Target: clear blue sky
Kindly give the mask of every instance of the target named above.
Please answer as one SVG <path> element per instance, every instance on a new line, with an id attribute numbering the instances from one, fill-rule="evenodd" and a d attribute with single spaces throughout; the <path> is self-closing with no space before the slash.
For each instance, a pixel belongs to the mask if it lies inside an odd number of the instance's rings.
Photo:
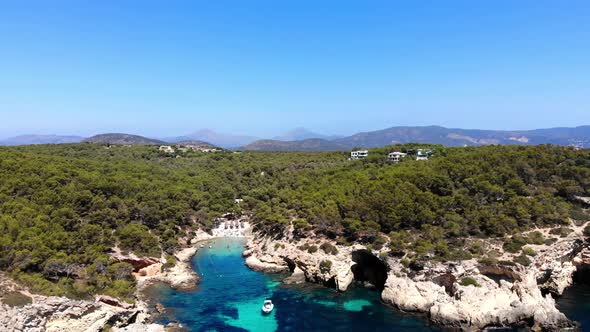
<path id="1" fill-rule="evenodd" d="M 590 124 L 590 1 L 484 1 L 328 1 L 308 0 L 286 1 L 223 1 L 118 1 L 9 0 L 0 2 L 0 137 L 29 133 L 89 134 L 118 131 L 157 136 L 184 134 L 203 127 L 269 137 L 299 125 L 328 134 L 345 134 L 400 125 L 442 125 L 452 127 L 495 129 L 519 129 Z"/>

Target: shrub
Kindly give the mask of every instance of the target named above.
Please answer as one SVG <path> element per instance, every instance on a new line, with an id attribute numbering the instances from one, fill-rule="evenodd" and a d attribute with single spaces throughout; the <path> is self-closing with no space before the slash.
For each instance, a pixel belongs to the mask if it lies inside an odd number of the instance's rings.
<path id="1" fill-rule="evenodd" d="M 309 247 L 309 244 L 308 243 L 304 243 L 303 245 L 298 246 L 298 249 L 302 251 L 307 251 Z"/>
<path id="2" fill-rule="evenodd" d="M 520 264 L 524 266 L 529 266 L 532 262 L 526 255 L 522 254 L 521 255 L 514 258 L 514 262 Z"/>
<path id="3" fill-rule="evenodd" d="M 484 253 L 484 246 L 482 242 L 480 241 L 474 241 L 471 245 L 469 249 L 470 253 L 474 255 L 483 255 Z"/>
<path id="4" fill-rule="evenodd" d="M 408 268 L 410 264 L 410 261 L 408 259 L 404 258 L 405 259 L 401 259 L 400 263 L 406 268 Z"/>
<path id="5" fill-rule="evenodd" d="M 318 251 L 318 247 L 316 245 L 312 245 L 310 246 L 309 246 L 307 250 L 309 254 L 310 252 L 310 254 L 313 253 L 314 253 Z"/>
<path id="6" fill-rule="evenodd" d="M 583 231 L 584 235 L 590 237 L 590 225 L 589 225 L 585 227 Z"/>
<path id="7" fill-rule="evenodd" d="M 563 237 L 567 237 L 569 234 L 573 232 L 573 230 L 569 228 L 565 227 L 558 227 L 560 228 L 555 228 L 550 231 L 550 234 L 557 235 L 563 238 Z"/>
<path id="8" fill-rule="evenodd" d="M 9 306 L 14 307 L 21 307 L 26 305 L 32 303 L 32 298 L 19 292 L 15 291 L 13 292 L 5 293 L 1 299 L 1 302 Z"/>
<path id="9" fill-rule="evenodd" d="M 319 267 L 321 272 L 324 273 L 325 273 L 329 272 L 332 266 L 332 261 L 328 260 L 322 260 L 320 263 Z"/>
<path id="10" fill-rule="evenodd" d="M 545 243 L 545 239 L 542 233 L 538 231 L 534 231 L 530 233 L 529 233 L 527 237 L 528 239 L 528 243 L 531 244 L 541 245 Z"/>
<path id="11" fill-rule="evenodd" d="M 590 215 L 580 208 L 578 207 L 577 207 L 570 210 L 569 214 L 572 219 L 578 221 L 586 221 L 590 220 Z"/>
<path id="12" fill-rule="evenodd" d="M 498 264 L 498 260 L 496 258 L 490 257 L 483 257 L 478 260 L 478 262 L 481 264 L 486 264 L 491 265 Z"/>
<path id="13" fill-rule="evenodd" d="M 529 247 L 525 247 L 522 249 L 522 253 L 527 256 L 536 256 L 536 252 L 531 248 Z"/>
<path id="14" fill-rule="evenodd" d="M 338 250 L 335 246 L 328 242 L 324 242 L 320 247 L 320 249 L 321 249 L 327 254 L 335 255 L 338 254 Z"/>
<path id="15" fill-rule="evenodd" d="M 520 236 L 514 236 L 509 239 L 505 240 L 503 247 L 504 250 L 511 253 L 515 253 L 519 252 L 522 248 L 523 246 L 527 244 L 527 238 Z"/>
<path id="16" fill-rule="evenodd" d="M 476 287 L 480 287 L 480 285 L 474 278 L 470 277 L 466 276 L 468 277 L 463 277 L 460 282 L 460 285 L 464 286 L 468 286 L 472 285 Z"/>
<path id="17" fill-rule="evenodd" d="M 455 249 L 451 250 L 442 257 L 446 260 L 452 261 L 456 261 L 469 260 L 473 258 L 472 254 L 468 251 L 460 249 Z"/>
<path id="18" fill-rule="evenodd" d="M 558 241 L 558 239 L 556 238 L 550 238 L 546 239 L 544 244 L 547 245 L 551 245 Z"/>
<path id="19" fill-rule="evenodd" d="M 382 249 L 384 244 L 387 243 L 387 239 L 382 236 L 377 236 L 374 241 L 373 244 L 373 249 L 376 250 L 380 250 Z"/>

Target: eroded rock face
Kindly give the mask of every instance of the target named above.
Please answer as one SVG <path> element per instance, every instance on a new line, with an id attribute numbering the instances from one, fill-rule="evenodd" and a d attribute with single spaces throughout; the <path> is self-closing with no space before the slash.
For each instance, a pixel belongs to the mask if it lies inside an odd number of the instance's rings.
<path id="1" fill-rule="evenodd" d="M 537 271 L 536 274 L 539 286 L 543 291 L 557 295 L 561 295 L 566 288 L 572 285 L 573 281 L 573 276 L 579 266 L 590 266 L 590 250 L 588 240 L 584 241 L 580 239 L 563 240 L 555 244 L 551 249 L 540 255 L 535 259 Z"/>
<path id="2" fill-rule="evenodd" d="M 20 307 L 10 307 L 6 305 L 0 305 L 0 331 L 63 332 L 102 331 L 107 325 L 112 327 L 116 330 L 131 325 L 145 328 L 140 331 L 145 331 L 148 325 L 154 331 L 158 331 L 158 325 L 147 323 L 148 314 L 143 304 L 134 306 L 130 305 L 121 306 L 118 300 L 111 299 L 106 301 L 114 305 L 110 305 L 103 301 L 94 302 L 68 299 L 64 297 L 48 297 L 33 295 L 33 303 Z"/>
<path id="3" fill-rule="evenodd" d="M 573 326 L 572 322 L 556 308 L 554 298 L 549 294 L 543 294 L 544 287 L 553 287 L 556 294 L 560 294 L 566 286 L 571 285 L 574 272 L 584 264 L 588 248 L 579 248 L 579 239 L 572 238 L 563 240 L 535 257 L 532 265 L 528 267 L 519 266 L 482 265 L 472 261 L 467 261 L 451 264 L 428 262 L 418 270 L 404 267 L 395 259 L 390 260 L 391 270 L 381 297 L 385 302 L 406 311 L 427 312 L 431 320 L 439 325 L 466 330 L 479 330 L 489 326 L 526 326 L 546 330 L 557 330 Z M 463 277 L 469 277 L 476 281 L 477 285 L 464 286 L 459 283 Z M 488 275 L 503 277 L 495 281 L 489 278 Z M 545 272 L 550 268 L 550 273 Z"/>
<path id="4" fill-rule="evenodd" d="M 244 253 L 247 265 L 254 269 L 271 272 L 282 271 L 296 271 L 300 279 L 302 272 L 307 281 L 328 285 L 343 291 L 355 280 L 372 282 L 378 286 L 382 280 L 382 300 L 402 310 L 426 313 L 433 322 L 443 326 L 464 330 L 479 330 L 492 326 L 517 326 L 528 327 L 538 330 L 557 330 L 574 326 L 572 322 L 556 308 L 555 301 L 551 295 L 541 291 L 553 287 L 557 295 L 572 283 L 572 277 L 577 269 L 590 263 L 590 251 L 587 244 L 580 246 L 581 234 L 560 240 L 552 246 L 541 248 L 533 259 L 533 265 L 526 267 L 515 265 L 479 264 L 474 260 L 455 262 L 420 261 L 407 267 L 401 264 L 400 258 L 390 255 L 385 262 L 359 244 L 348 247 L 338 246 L 338 254 L 326 254 L 321 249 L 308 251 L 309 246 L 319 247 L 324 240 L 306 238 L 298 240 L 287 237 L 277 240 L 260 237 L 249 241 L 248 248 Z M 472 279 L 477 285 L 461 285 L 464 277 Z M 375 279 L 376 271 L 385 271 L 385 277 Z M 329 269 L 320 267 L 324 261 L 331 261 Z M 378 262 L 383 262 L 384 269 L 376 268 Z"/>
<path id="5" fill-rule="evenodd" d="M 200 279 L 190 264 L 191 259 L 198 249 L 196 245 L 190 247 L 179 250 L 174 255 L 176 259 L 176 262 L 173 267 L 163 268 L 163 263 L 159 262 L 145 267 L 138 271 L 135 275 L 138 282 L 138 288 L 141 289 L 151 282 L 158 281 L 168 283 L 172 288 L 183 290 L 189 290 L 195 288 Z"/>
<path id="6" fill-rule="evenodd" d="M 387 276 L 387 265 L 368 250 L 364 249 L 352 251 L 352 259 L 355 263 L 351 268 L 355 280 L 368 282 L 374 286 L 379 290 L 383 290 Z"/>
<path id="7" fill-rule="evenodd" d="M 162 259 L 157 257 L 140 257 L 132 253 L 126 254 L 127 255 L 122 254 L 118 248 L 113 248 L 113 251 L 110 256 L 115 259 L 121 262 L 125 262 L 133 266 L 134 272 L 137 272 L 142 269 L 151 265 L 158 263 L 162 263 Z"/>
<path id="8" fill-rule="evenodd" d="M 311 241 L 303 240 L 296 242 L 289 243 L 292 238 L 288 237 L 278 240 L 262 237 L 257 237 L 249 240 L 247 249 L 243 254 L 247 266 L 254 270 L 268 272 L 292 272 L 303 273 L 305 280 L 335 288 L 344 292 L 354 280 L 354 275 L 351 267 L 356 264 L 352 259 L 352 251 L 365 249 L 361 246 L 351 247 L 337 247 L 339 253 L 329 254 L 318 248 L 326 240 L 318 241 Z M 307 250 L 311 245 L 316 247 L 317 251 Z"/>

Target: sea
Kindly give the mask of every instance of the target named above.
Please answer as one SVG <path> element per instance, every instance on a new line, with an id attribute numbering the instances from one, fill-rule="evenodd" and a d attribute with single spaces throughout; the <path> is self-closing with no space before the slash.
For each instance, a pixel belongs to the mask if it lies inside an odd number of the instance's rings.
<path id="1" fill-rule="evenodd" d="M 190 331 L 388 331 L 442 331 L 439 327 L 430 324 L 426 316 L 412 313 L 406 313 L 381 303 L 379 291 L 353 284 L 349 290 L 343 293 L 318 285 L 307 283 L 288 285 L 281 282 L 288 275 L 270 274 L 253 271 L 246 267 L 242 255 L 246 241 L 240 238 L 222 238 L 212 240 L 193 257 L 194 270 L 203 278 L 197 288 L 191 291 L 177 291 L 164 284 L 156 284 L 147 291 L 152 301 L 162 303 L 166 309 L 158 322 L 164 324 L 175 323 Z M 590 305 L 590 285 L 576 285 L 568 290 L 558 301 L 558 306 L 571 318 L 581 322 L 583 326 L 590 326 Z M 265 299 L 271 299 L 274 304 L 274 309 L 271 314 L 266 315 L 260 310 Z"/>

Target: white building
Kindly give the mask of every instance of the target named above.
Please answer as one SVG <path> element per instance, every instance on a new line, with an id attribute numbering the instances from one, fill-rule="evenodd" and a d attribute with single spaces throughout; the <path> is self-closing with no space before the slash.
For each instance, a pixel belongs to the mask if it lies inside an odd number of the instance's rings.
<path id="1" fill-rule="evenodd" d="M 159 149 L 159 151 L 162 151 L 168 153 L 173 153 L 175 152 L 174 148 L 173 148 L 170 146 L 160 146 Z"/>
<path id="2" fill-rule="evenodd" d="M 360 150 L 356 151 L 352 151 L 351 154 L 351 159 L 353 159 L 353 160 L 366 158 L 368 155 L 368 151 L 366 150 Z"/>
<path id="3" fill-rule="evenodd" d="M 432 154 L 432 150 L 430 149 L 418 149 L 417 151 L 417 155 L 416 159 L 417 161 L 422 160 L 428 160 L 428 157 Z"/>
<path id="4" fill-rule="evenodd" d="M 390 152 L 387 157 L 389 161 L 394 162 L 396 163 L 400 161 L 400 159 L 406 157 L 407 154 L 406 153 L 398 152 Z"/>

